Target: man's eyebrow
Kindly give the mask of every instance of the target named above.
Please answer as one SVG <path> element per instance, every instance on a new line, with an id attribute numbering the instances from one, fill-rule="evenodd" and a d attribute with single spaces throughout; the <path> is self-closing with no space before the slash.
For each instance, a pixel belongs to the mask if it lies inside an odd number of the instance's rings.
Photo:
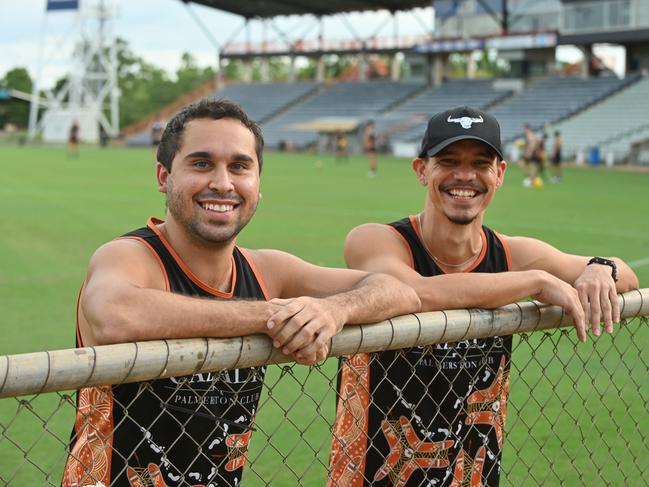
<path id="1" fill-rule="evenodd" d="M 254 162 L 254 159 L 248 155 L 244 153 L 236 153 L 231 156 L 231 160 L 234 160 L 240 162 Z"/>
<path id="2" fill-rule="evenodd" d="M 212 159 L 212 154 L 207 151 L 196 151 L 186 155 L 183 159 L 189 160 L 194 159 Z M 243 153 L 234 153 L 229 159 L 240 162 L 254 162 L 253 158 L 247 154 Z"/>
<path id="3" fill-rule="evenodd" d="M 186 159 L 207 158 L 209 158 L 212 156 L 209 152 L 205 151 L 197 151 L 188 154 L 183 158 Z"/>

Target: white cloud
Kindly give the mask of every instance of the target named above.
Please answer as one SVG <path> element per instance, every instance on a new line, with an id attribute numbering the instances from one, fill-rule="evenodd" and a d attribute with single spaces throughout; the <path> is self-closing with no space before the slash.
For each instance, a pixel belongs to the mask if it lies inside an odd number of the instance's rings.
<path id="1" fill-rule="evenodd" d="M 46 88 L 50 87 L 70 70 L 72 45 L 59 44 L 56 38 L 46 38 L 41 49 L 41 42 L 36 40 L 27 40 L 15 42 L 0 42 L 0 52 L 4 53 L 0 59 L 0 77 L 9 70 L 18 67 L 23 67 L 28 70 L 33 80 L 37 77 L 40 71 L 41 87 Z"/>
<path id="2" fill-rule="evenodd" d="M 182 51 L 175 49 L 149 49 L 146 51 L 141 53 L 142 57 L 148 62 L 167 71 L 171 76 L 179 68 L 181 59 Z M 202 51 L 190 51 L 199 66 L 214 66 L 216 61 L 215 54 Z"/>

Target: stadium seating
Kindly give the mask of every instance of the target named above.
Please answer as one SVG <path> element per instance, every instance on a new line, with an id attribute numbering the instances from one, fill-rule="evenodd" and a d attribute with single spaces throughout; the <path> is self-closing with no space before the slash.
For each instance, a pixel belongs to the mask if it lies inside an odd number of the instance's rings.
<path id="1" fill-rule="evenodd" d="M 612 157 L 618 162 L 627 158 L 632 143 L 649 138 L 649 126 L 643 104 L 637 101 L 649 99 L 649 81 L 636 74 L 623 79 L 612 76 L 587 79 L 554 76 L 531 83 L 523 91 L 513 94 L 511 90 L 494 88 L 494 80 L 450 80 L 435 88 L 419 82 L 370 81 L 366 82 L 340 82 L 329 85 L 314 82 L 230 84 L 209 96 L 237 100 L 262 127 L 267 147 L 275 150 L 284 142 L 300 149 L 313 144 L 318 138 L 317 132 L 299 129 L 295 126 L 326 118 L 347 118 L 362 122 L 371 119 L 375 121 L 380 144 L 387 141 L 413 143 L 420 139 L 427 120 L 432 114 L 450 107 L 465 104 L 482 108 L 493 114 L 500 121 L 504 144 L 522 136 L 523 123 L 528 123 L 536 130 L 540 130 L 547 122 L 563 132 L 564 157 L 571 158 L 579 151 L 586 154 L 593 145 L 599 147 L 603 158 Z M 148 129 L 128 139 L 128 145 L 149 145 L 150 138 Z"/>
<path id="2" fill-rule="evenodd" d="M 565 77 L 553 76 L 536 82 L 528 86 L 524 91 L 496 106 L 489 112 L 500 121 L 503 142 L 508 142 L 523 135 L 523 126 L 526 122 L 535 130 L 542 128 L 546 123 L 554 124 L 583 110 L 590 105 L 607 97 L 638 79 L 637 77 L 629 77 L 621 80 L 614 76 L 608 76 L 586 79 L 575 77 Z"/>
<path id="3" fill-rule="evenodd" d="M 612 140 L 608 140 L 598 145 L 603 152 L 605 158 L 610 153 L 613 157 L 614 163 L 630 162 L 638 164 L 649 164 L 646 155 L 642 158 L 629 161 L 627 159 L 631 153 L 632 146 L 638 142 L 649 140 L 649 124 L 645 124 L 644 126 L 634 129 L 629 133 L 619 135 L 617 139 Z"/>
<path id="4" fill-rule="evenodd" d="M 235 101 L 241 104 L 249 115 L 257 122 L 261 123 L 287 106 L 316 90 L 319 85 L 315 82 L 296 82 L 294 83 L 239 83 L 226 85 L 223 89 L 216 91 L 212 96 L 216 98 L 224 98 Z"/>
<path id="5" fill-rule="evenodd" d="M 647 116 L 647 100 L 649 100 L 649 79 L 645 78 L 582 112 L 570 119 L 556 126 L 562 133 L 564 151 L 565 157 L 574 157 L 579 151 L 586 155 L 592 146 L 599 147 L 604 159 L 610 152 L 616 162 L 621 162 L 627 157 L 631 146 L 634 142 L 649 138 L 649 120 Z"/>
<path id="6" fill-rule="evenodd" d="M 319 93 L 306 99 L 302 102 L 295 105 L 277 117 L 272 118 L 262 125 L 267 147 L 277 148 L 282 141 L 289 143 L 298 148 L 302 148 L 314 142 L 317 138 L 317 133 L 310 131 L 302 131 L 291 127 L 294 125 L 328 117 L 348 117 L 361 121 L 377 118 L 379 114 L 400 101 L 410 96 L 423 88 L 423 84 L 411 82 L 373 81 L 366 82 L 341 82 L 328 87 L 323 87 Z"/>
<path id="7" fill-rule="evenodd" d="M 377 132 L 390 135 L 393 139 L 409 141 L 419 140 L 423 133 L 427 121 L 433 114 L 457 105 L 467 105 L 485 109 L 511 95 L 511 91 L 494 89 L 493 80 L 450 80 L 437 87 L 429 87 L 382 115 L 377 121 Z"/>
<path id="8" fill-rule="evenodd" d="M 319 84 L 315 82 L 297 82 L 293 83 L 231 83 L 207 96 L 215 98 L 226 98 L 240 103 L 251 117 L 260 124 L 267 119 L 280 112 L 310 94 L 317 91 Z M 148 129 L 126 139 L 129 146 L 141 146 L 150 144 L 150 134 Z"/>

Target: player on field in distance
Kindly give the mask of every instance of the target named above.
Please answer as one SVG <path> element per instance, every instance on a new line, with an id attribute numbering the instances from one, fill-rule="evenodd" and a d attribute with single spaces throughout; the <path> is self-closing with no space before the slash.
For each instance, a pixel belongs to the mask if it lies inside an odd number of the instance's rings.
<path id="1" fill-rule="evenodd" d="M 158 156 L 157 155 L 157 147 L 159 146 L 162 136 L 164 128 L 163 122 L 160 116 L 158 114 L 151 125 L 150 134 L 150 139 L 154 157 Z"/>
<path id="2" fill-rule="evenodd" d="M 78 120 L 74 119 L 68 131 L 67 149 L 67 153 L 69 158 L 75 157 L 75 158 L 79 156 L 79 136 L 80 128 Z"/>
<path id="3" fill-rule="evenodd" d="M 264 333 L 273 339 L 275 346 L 301 363 L 313 363 L 327 356 L 329 339 L 347 323 L 365 323 L 419 310 L 420 302 L 414 290 L 393 277 L 355 270 L 320 267 L 278 250 L 250 250 L 236 246 L 236 237 L 254 215 L 260 198 L 260 177 L 263 161 L 263 139 L 259 128 L 235 102 L 208 100 L 186 107 L 168 122 L 158 147 L 156 169 L 158 190 L 166 195 L 166 220 L 150 219 L 146 225 L 100 247 L 92 256 L 78 301 L 77 346 L 88 346 L 145 340 L 196 337 L 229 337 Z M 80 389 L 77 415 L 62 484 L 66 486 L 107 485 L 239 485 L 264 379 L 265 366 L 138 383 Z"/>
<path id="4" fill-rule="evenodd" d="M 424 311 L 473 307 L 494 308 L 531 296 L 543 302 L 561 306 L 573 318 L 579 339 L 585 341 L 588 321 L 595 336 L 600 335 L 600 320 L 609 334 L 620 317 L 617 294 L 638 287 L 638 281 L 632 270 L 618 258 L 587 257 L 567 254 L 542 241 L 531 238 L 502 235 L 483 225 L 484 213 L 503 182 L 507 165 L 503 158 L 497 119 L 479 110 L 464 106 L 440 113 L 430 118 L 418 156 L 412 163 L 417 179 L 427 192 L 421 212 L 389 224 L 364 224 L 351 231 L 345 243 L 345 258 L 350 268 L 391 274 L 417 290 Z M 499 482 L 501 451 L 503 443 L 512 345 L 512 336 L 498 336 L 396 351 L 354 355 L 343 361 L 330 465 L 330 485 L 349 486 L 382 485 L 456 487 L 471 481 L 471 485 L 497 486 Z"/>
<path id="5" fill-rule="evenodd" d="M 562 162 L 562 137 L 560 131 L 556 130 L 554 134 L 551 162 L 551 167 L 552 175 L 551 182 L 556 183 L 561 182 L 562 176 L 561 164 Z"/>
<path id="6" fill-rule="evenodd" d="M 340 130 L 335 133 L 336 156 L 336 163 L 345 163 L 349 162 L 348 145 L 348 141 L 347 134 L 344 130 Z"/>
<path id="7" fill-rule="evenodd" d="M 376 177 L 378 173 L 377 138 L 374 122 L 369 120 L 364 130 L 363 137 L 363 147 L 368 159 L 368 165 L 369 169 L 368 173 L 368 177 Z"/>
<path id="8" fill-rule="evenodd" d="M 524 126 L 524 142 L 522 159 L 523 163 L 523 169 L 526 177 L 523 181 L 523 186 L 528 187 L 532 186 L 534 177 L 536 176 L 536 167 L 534 161 L 534 154 L 537 144 L 536 137 L 530 125 L 526 123 Z"/>

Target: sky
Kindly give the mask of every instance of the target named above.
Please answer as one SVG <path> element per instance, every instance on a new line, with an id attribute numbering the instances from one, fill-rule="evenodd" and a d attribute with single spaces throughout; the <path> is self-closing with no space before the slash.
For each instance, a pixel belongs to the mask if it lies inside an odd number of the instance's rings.
<path id="1" fill-rule="evenodd" d="M 178 66 L 182 52 L 190 52 L 201 66 L 214 65 L 217 50 L 194 17 L 200 18 L 203 25 L 208 27 L 214 40 L 219 44 L 227 43 L 242 27 L 244 19 L 235 15 L 194 4 L 189 7 L 179 0 L 105 0 L 115 14 L 112 24 L 115 35 L 127 40 L 132 50 L 153 64 L 173 73 Z M 0 76 L 13 67 L 26 67 L 34 78 L 40 70 L 41 86 L 48 87 L 68 72 L 73 41 L 79 37 L 81 22 L 79 15 L 71 11 L 45 12 L 46 0 L 0 0 Z M 393 35 L 393 24 L 385 21 L 390 18 L 387 12 L 347 14 L 347 20 L 356 34 L 364 38 L 374 33 L 379 37 Z M 421 35 L 432 29 L 433 17 L 432 8 L 397 14 L 399 35 Z M 314 22 L 313 18 L 292 16 L 276 18 L 275 25 L 293 38 L 308 29 L 308 38 L 317 37 L 317 28 L 307 29 Z M 351 39 L 353 35 L 341 16 L 324 18 L 324 35 L 330 39 Z M 252 21 L 250 35 L 253 42 L 262 40 L 263 28 L 260 21 Z M 572 62 L 581 56 L 575 49 L 562 48 L 558 57 Z M 99 0 L 81 0 L 83 7 L 96 6 Z M 233 40 L 244 43 L 245 35 L 242 29 Z M 269 40 L 277 36 L 272 27 L 266 26 Z"/>
<path id="2" fill-rule="evenodd" d="M 116 35 L 127 40 L 132 50 L 152 63 L 173 73 L 178 66 L 182 52 L 190 52 L 201 65 L 214 65 L 216 58 L 216 51 L 213 44 L 194 18 L 199 17 L 218 44 L 225 44 L 239 31 L 244 22 L 240 16 L 193 4 L 189 7 L 178 0 L 106 0 L 106 4 L 112 4 L 114 13 L 113 30 Z M 43 65 L 41 78 L 45 87 L 66 73 L 73 42 L 79 35 L 81 22 L 78 15 L 71 11 L 45 12 L 46 0 L 0 0 L 0 76 L 13 67 L 25 66 L 33 77 L 37 74 L 39 64 Z M 426 34 L 424 27 L 432 28 L 432 8 L 397 14 L 400 33 Z M 371 35 L 390 16 L 385 12 L 349 14 L 347 18 L 356 33 L 361 36 Z M 279 17 L 274 24 L 293 38 L 314 22 L 313 17 Z M 324 20 L 324 35 L 332 39 L 347 39 L 353 37 L 341 17 L 329 17 Z M 259 21 L 252 21 L 250 31 L 251 41 L 261 41 L 264 28 Z M 379 31 L 378 36 L 392 36 L 393 28 L 389 22 Z M 81 0 L 82 6 L 96 5 L 99 0 Z M 268 39 L 277 38 L 272 27 L 267 26 Z M 242 30 L 233 40 L 244 43 L 245 35 Z M 317 28 L 313 27 L 307 37 L 317 37 Z M 39 63 L 41 57 L 47 62 Z"/>

